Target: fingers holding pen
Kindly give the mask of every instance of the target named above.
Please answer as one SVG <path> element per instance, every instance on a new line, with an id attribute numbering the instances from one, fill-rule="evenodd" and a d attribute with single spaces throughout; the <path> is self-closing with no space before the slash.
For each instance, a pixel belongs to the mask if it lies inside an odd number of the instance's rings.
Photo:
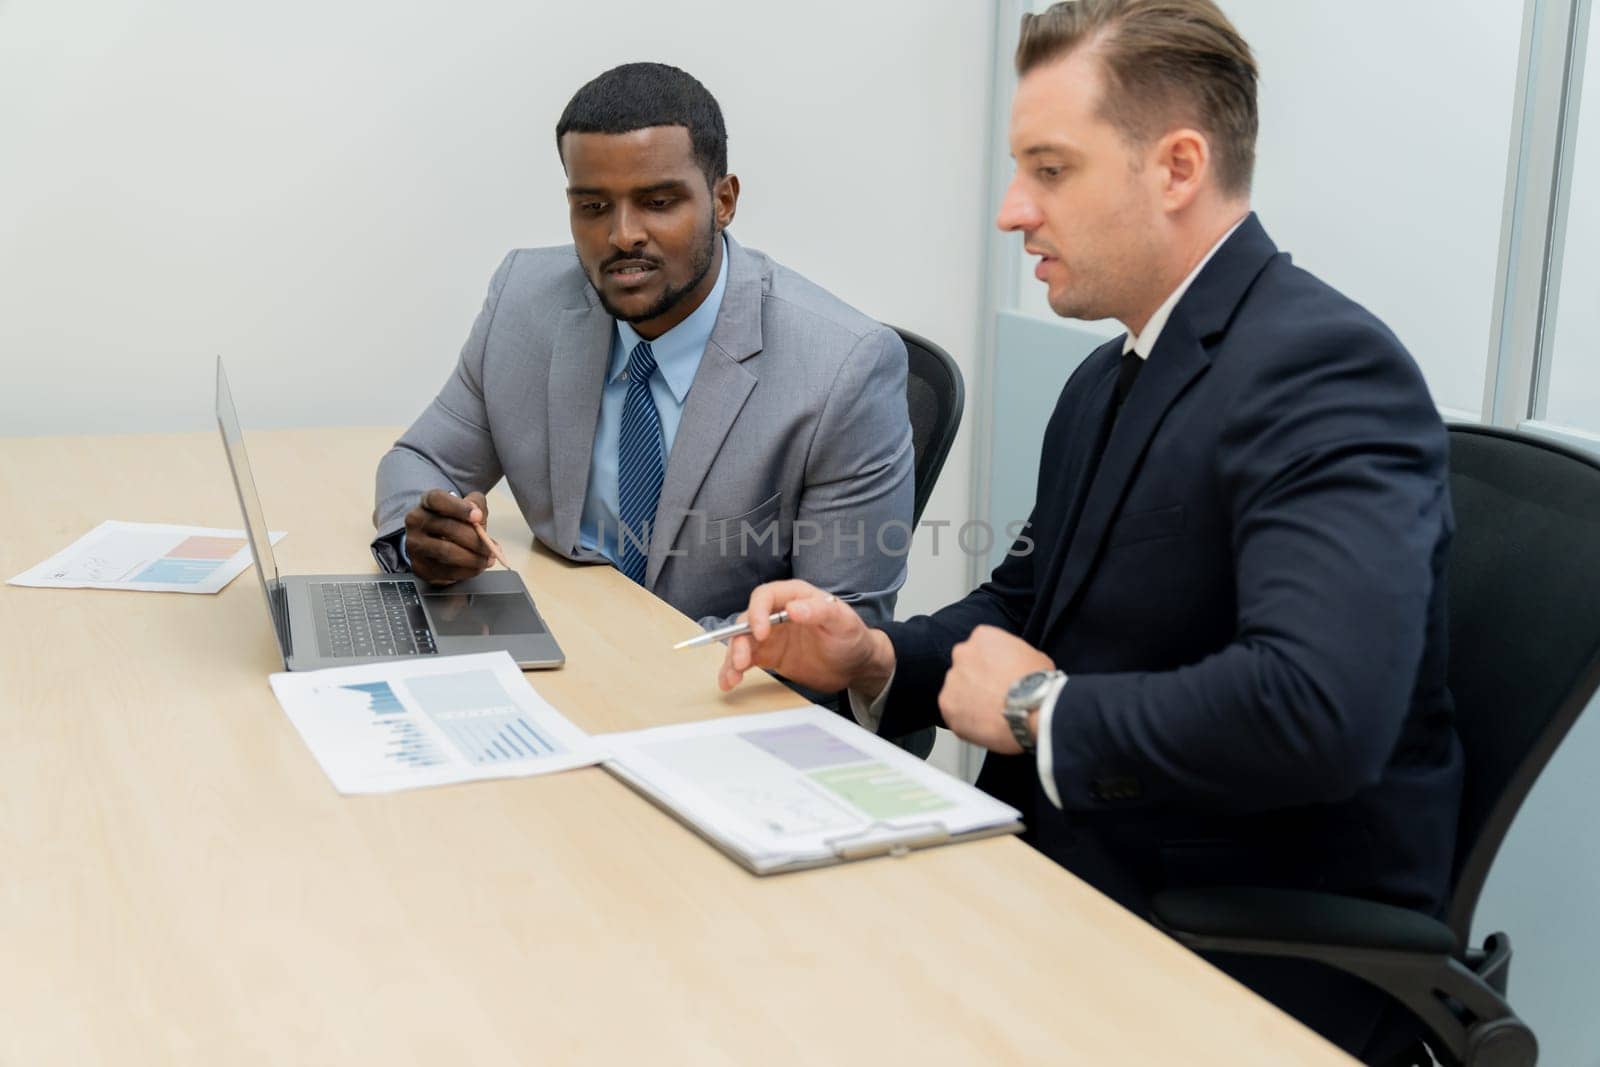
<path id="1" fill-rule="evenodd" d="M 506 559 L 498 541 L 488 533 L 486 526 L 488 512 L 486 498 L 482 492 L 471 492 L 462 499 L 473 507 L 470 520 L 476 531 L 481 544 L 491 558 L 502 566 L 509 570 L 513 569 Z"/>
<path id="2" fill-rule="evenodd" d="M 443 528 L 435 532 L 435 536 L 446 536 L 483 558 L 485 568 L 496 562 L 508 569 L 512 569 L 497 541 L 486 530 L 488 511 L 486 498 L 482 492 L 476 491 L 460 496 L 445 490 L 431 490 L 422 497 L 421 507 L 437 516 Z"/>
<path id="3" fill-rule="evenodd" d="M 729 642 L 725 652 L 724 660 L 718 672 L 718 684 L 720 689 L 725 692 L 731 691 L 741 683 L 745 674 L 753 665 L 753 646 L 749 637 L 741 636 L 733 639 Z"/>

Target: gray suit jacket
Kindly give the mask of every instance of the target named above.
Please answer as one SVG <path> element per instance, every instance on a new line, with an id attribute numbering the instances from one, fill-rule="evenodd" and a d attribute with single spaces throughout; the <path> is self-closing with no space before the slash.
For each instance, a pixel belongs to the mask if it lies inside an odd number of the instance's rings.
<path id="1" fill-rule="evenodd" d="M 906 402 L 907 355 L 898 335 L 763 255 L 728 238 L 728 279 L 719 314 L 690 391 L 668 461 L 648 558 L 646 588 L 709 627 L 742 610 L 754 585 L 796 576 L 833 592 L 863 594 L 859 609 L 871 626 L 887 621 L 904 578 L 913 502 L 913 447 Z M 538 541 L 570 559 L 605 562 L 579 546 L 579 527 L 614 324 L 584 276 L 572 246 L 512 251 L 501 263 L 451 379 L 379 464 L 374 519 L 381 541 L 397 536 L 407 512 L 429 488 L 487 492 L 503 476 Z"/>

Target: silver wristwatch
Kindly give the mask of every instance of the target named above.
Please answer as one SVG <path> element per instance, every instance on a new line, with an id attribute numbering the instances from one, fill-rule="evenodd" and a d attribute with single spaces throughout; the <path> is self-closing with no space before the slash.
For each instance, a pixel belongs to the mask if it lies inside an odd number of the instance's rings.
<path id="1" fill-rule="evenodd" d="M 1029 731 L 1028 720 L 1031 713 L 1039 709 L 1056 682 L 1064 677 L 1064 672 L 1057 670 L 1031 672 L 1014 683 L 1008 691 L 1004 708 L 1004 714 L 1014 736 L 1024 751 L 1035 750 L 1035 742 Z"/>

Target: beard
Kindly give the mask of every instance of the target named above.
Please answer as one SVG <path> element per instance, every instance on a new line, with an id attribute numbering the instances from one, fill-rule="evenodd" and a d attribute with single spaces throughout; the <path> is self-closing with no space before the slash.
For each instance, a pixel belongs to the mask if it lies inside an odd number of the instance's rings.
<path id="1" fill-rule="evenodd" d="M 681 286 L 667 286 L 658 299 L 643 312 L 631 314 L 625 314 L 608 300 L 603 290 L 590 279 L 591 286 L 595 291 L 604 310 L 614 318 L 633 324 L 654 319 L 665 314 L 678 304 L 702 282 L 708 273 L 714 258 L 714 242 L 717 236 L 714 219 L 708 218 L 704 240 L 697 245 L 690 265 L 692 278 Z M 614 259 L 634 258 L 620 255 Z M 603 273 L 606 265 L 602 264 L 599 273 Z"/>

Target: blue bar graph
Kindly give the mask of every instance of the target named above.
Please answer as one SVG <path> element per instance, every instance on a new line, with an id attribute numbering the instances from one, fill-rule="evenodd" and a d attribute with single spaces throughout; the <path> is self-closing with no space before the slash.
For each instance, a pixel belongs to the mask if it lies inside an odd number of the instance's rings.
<path id="1" fill-rule="evenodd" d="M 492 671 L 480 670 L 458 673 L 418 676 L 404 682 L 411 697 L 467 759 L 477 765 L 542 757 L 564 751 L 563 747 L 536 729 L 504 690 Z"/>
<path id="2" fill-rule="evenodd" d="M 405 718 L 382 718 L 390 716 L 403 716 L 405 709 L 387 681 L 342 685 L 342 689 L 361 694 L 367 698 L 369 708 L 380 720 L 373 724 L 385 732 L 383 755 L 386 760 L 408 768 L 437 766 L 447 762 L 446 755 L 431 737 L 415 722 Z"/>
<path id="3" fill-rule="evenodd" d="M 446 757 L 416 723 L 402 718 L 388 723 L 389 738 L 385 753 L 386 758 L 407 767 L 426 767 L 447 763 Z"/>
<path id="4" fill-rule="evenodd" d="M 372 683 L 351 684 L 340 687 L 348 690 L 368 695 L 370 710 L 379 715 L 400 713 L 405 710 L 387 682 L 380 681 Z"/>

